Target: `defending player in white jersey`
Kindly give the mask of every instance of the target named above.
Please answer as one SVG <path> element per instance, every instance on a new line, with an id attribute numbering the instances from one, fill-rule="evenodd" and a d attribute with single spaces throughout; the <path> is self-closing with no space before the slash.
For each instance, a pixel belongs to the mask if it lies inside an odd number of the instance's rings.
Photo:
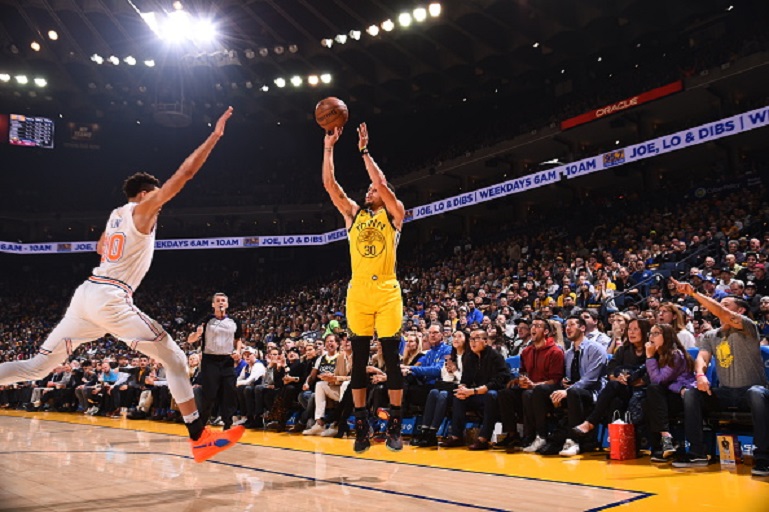
<path id="1" fill-rule="evenodd" d="M 244 433 L 244 427 L 238 427 L 219 433 L 213 432 L 201 422 L 188 376 L 186 356 L 160 324 L 134 306 L 132 296 L 151 265 L 158 215 L 162 206 L 179 193 L 188 181 L 194 177 L 224 133 L 226 123 L 232 114 L 231 106 L 219 119 L 213 132 L 182 164 L 176 172 L 161 187 L 158 179 L 146 173 L 137 173 L 125 180 L 124 189 L 129 203 L 113 210 L 96 250 L 102 257 L 100 265 L 93 269 L 93 275 L 78 287 L 63 318 L 44 342 L 37 355 L 28 360 L 0 364 L 0 385 L 42 378 L 63 362 L 81 344 L 110 333 L 131 347 L 161 362 L 166 369 L 169 388 L 178 405 L 189 432 L 194 460 L 201 462 L 234 445 Z"/>

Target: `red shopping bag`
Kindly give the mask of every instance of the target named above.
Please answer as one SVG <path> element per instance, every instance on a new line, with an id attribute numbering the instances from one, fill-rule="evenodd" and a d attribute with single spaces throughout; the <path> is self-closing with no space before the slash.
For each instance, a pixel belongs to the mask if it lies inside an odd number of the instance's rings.
<path id="1" fill-rule="evenodd" d="M 614 412 L 614 421 L 608 425 L 610 453 L 609 458 L 612 460 L 627 460 L 636 458 L 635 428 L 631 421 L 628 412 L 625 416 L 625 421 L 622 420 L 619 410 Z"/>

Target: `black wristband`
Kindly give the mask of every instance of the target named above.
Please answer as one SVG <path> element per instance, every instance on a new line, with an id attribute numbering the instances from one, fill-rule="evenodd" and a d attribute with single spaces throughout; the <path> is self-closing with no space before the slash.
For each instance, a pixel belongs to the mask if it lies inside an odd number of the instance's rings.
<path id="1" fill-rule="evenodd" d="M 369 154 L 369 151 L 367 147 L 360 148 L 359 152 L 363 155 Z"/>

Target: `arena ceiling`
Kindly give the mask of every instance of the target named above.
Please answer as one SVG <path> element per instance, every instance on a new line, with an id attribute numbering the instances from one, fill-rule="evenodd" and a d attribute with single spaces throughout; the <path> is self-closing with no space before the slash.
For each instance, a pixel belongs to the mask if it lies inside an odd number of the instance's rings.
<path id="1" fill-rule="evenodd" d="M 398 25 L 399 14 L 430 3 L 413 0 L 230 0 L 182 2 L 186 11 L 214 18 L 220 36 L 216 45 L 168 47 L 161 43 L 138 13 L 174 9 L 170 0 L 0 0 L 0 74 L 42 76 L 48 84 L 40 89 L 17 87 L 13 80 L 0 84 L 0 106 L 88 117 L 108 114 L 129 119 L 155 115 L 159 104 L 183 103 L 184 117 L 211 117 L 228 103 L 254 118 L 271 122 L 307 119 L 316 100 L 328 95 L 340 96 L 362 114 L 446 108 L 464 99 L 481 100 L 498 93 L 519 94 L 572 77 L 589 78 L 592 67 L 622 65 L 677 39 L 682 28 L 708 24 L 728 14 L 728 0 L 443 0 L 440 16 L 404 28 Z M 392 19 L 396 29 L 371 37 L 365 28 Z M 296 76 L 304 77 L 303 86 L 276 88 L 275 79 Z M 331 74 L 331 84 L 307 85 L 308 75 Z M 119 65 L 93 62 L 93 55 L 118 57 Z M 340 34 L 347 37 L 345 44 L 320 44 Z M 360 41 L 349 36 L 351 30 L 361 31 Z M 137 65 L 126 65 L 125 57 L 134 56 Z M 55 29 L 59 38 L 52 42 L 47 33 Z M 29 47 L 33 40 L 41 44 L 39 52 Z M 151 58 L 156 65 L 151 68 L 142 64 Z"/>

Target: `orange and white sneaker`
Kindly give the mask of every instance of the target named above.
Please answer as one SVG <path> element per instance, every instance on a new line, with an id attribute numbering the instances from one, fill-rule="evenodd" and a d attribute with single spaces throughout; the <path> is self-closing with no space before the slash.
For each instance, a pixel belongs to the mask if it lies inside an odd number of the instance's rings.
<path id="1" fill-rule="evenodd" d="M 244 426 L 237 426 L 221 432 L 214 432 L 207 426 L 198 440 L 189 440 L 195 462 L 200 463 L 209 459 L 218 453 L 228 449 L 236 444 L 242 436 L 245 431 Z"/>

